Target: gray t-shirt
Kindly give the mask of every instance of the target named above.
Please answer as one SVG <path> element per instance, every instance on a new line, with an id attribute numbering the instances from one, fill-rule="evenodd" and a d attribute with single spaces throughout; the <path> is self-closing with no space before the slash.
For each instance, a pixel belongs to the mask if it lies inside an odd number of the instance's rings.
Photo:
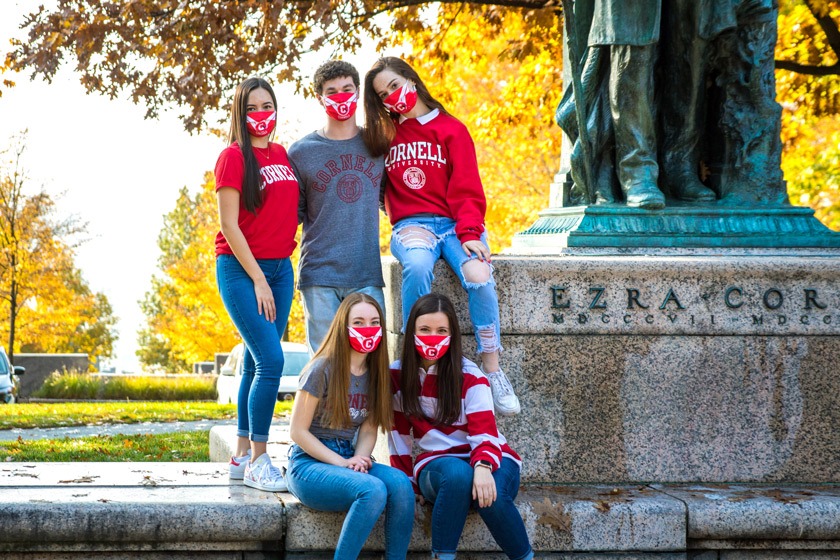
<path id="1" fill-rule="evenodd" d="M 366 419 L 369 413 L 367 408 L 369 379 L 369 371 L 360 377 L 351 375 L 348 398 L 349 409 L 352 427 L 343 429 L 332 429 L 322 422 L 329 375 L 327 362 L 322 358 L 317 358 L 309 363 L 301 374 L 299 380 L 299 390 L 303 390 L 320 399 L 309 431 L 318 438 L 353 440 L 358 428 Z"/>
<path id="2" fill-rule="evenodd" d="M 384 157 L 371 157 L 363 141 L 361 133 L 349 140 L 331 140 L 313 132 L 294 143 L 287 152 L 300 185 L 298 219 L 303 225 L 299 270 L 298 287 L 321 286 L 357 289 L 372 286 L 384 287 L 379 250 L 379 215 L 380 191 L 384 168 Z"/>

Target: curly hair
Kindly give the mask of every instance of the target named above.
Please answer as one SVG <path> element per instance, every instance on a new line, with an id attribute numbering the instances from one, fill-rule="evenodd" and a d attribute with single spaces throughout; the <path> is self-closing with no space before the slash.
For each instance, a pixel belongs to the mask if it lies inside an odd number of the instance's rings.
<path id="1" fill-rule="evenodd" d="M 357 90 L 360 85 L 360 77 L 358 72 L 352 64 L 341 60 L 329 60 L 318 68 L 313 77 L 313 90 L 318 95 L 323 94 L 323 86 L 325 82 L 338 78 L 348 76 L 352 78 Z"/>

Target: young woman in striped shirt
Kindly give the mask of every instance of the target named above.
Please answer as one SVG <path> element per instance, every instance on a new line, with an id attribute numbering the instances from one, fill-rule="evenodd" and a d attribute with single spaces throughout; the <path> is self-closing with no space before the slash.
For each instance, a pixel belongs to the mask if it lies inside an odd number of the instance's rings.
<path id="1" fill-rule="evenodd" d="M 512 560 L 531 560 L 533 553 L 524 524 L 514 503 L 519 488 L 521 459 L 509 446 L 496 425 L 490 388 L 487 378 L 475 364 L 462 356 L 460 330 L 452 302 L 443 295 L 432 293 L 419 298 L 411 309 L 406 326 L 402 360 L 391 365 L 394 396 L 394 425 L 389 438 L 391 464 L 408 475 L 421 502 L 432 501 L 432 558 L 454 559 L 469 508 L 475 507 L 501 549 Z M 421 448 L 416 460 L 411 459 L 413 443 Z"/>

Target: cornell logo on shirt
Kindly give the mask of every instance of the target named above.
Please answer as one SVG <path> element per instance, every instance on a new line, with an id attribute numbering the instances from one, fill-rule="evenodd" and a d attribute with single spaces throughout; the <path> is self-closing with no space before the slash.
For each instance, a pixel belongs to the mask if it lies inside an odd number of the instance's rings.
<path id="1" fill-rule="evenodd" d="M 385 161 L 386 167 L 390 170 L 394 164 L 433 165 L 439 167 L 447 164 L 443 147 L 439 144 L 432 144 L 431 142 L 419 141 L 400 143 L 390 147 L 389 152 L 386 156 Z"/>
<path id="2" fill-rule="evenodd" d="M 355 175 L 351 173 L 346 173 L 338 180 L 336 188 L 339 198 L 346 203 L 353 203 L 361 198 L 363 191 L 362 181 Z"/>
<path id="3" fill-rule="evenodd" d="M 289 166 L 278 164 L 272 164 L 260 168 L 260 174 L 263 180 L 260 188 L 263 189 L 267 186 L 279 181 L 289 180 L 296 181 L 296 178 L 293 171 Z"/>
<path id="4" fill-rule="evenodd" d="M 422 169 L 415 167 L 409 167 L 403 174 L 403 181 L 409 188 L 417 190 L 422 188 L 426 182 L 426 176 Z"/>

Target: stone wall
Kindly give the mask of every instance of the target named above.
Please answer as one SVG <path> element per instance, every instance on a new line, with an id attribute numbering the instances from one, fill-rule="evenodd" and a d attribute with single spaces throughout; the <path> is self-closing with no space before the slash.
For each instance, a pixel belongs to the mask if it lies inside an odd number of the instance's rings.
<path id="1" fill-rule="evenodd" d="M 840 253 L 828 251 L 803 254 L 776 252 L 772 254 L 726 253 L 722 254 L 564 255 L 553 257 L 495 257 L 493 261 L 500 299 L 503 364 L 521 400 L 522 414 L 499 420 L 500 429 L 524 457 L 523 483 L 752 482 L 840 482 L 840 375 Z M 464 332 L 470 332 L 465 293 L 443 262 L 437 264 L 434 288 L 455 300 Z M 385 266 L 388 295 L 388 324 L 391 335 L 398 333 L 400 267 L 393 261 Z M 475 344 L 471 335 L 463 336 L 468 357 L 474 358 Z"/>
<path id="2" fill-rule="evenodd" d="M 20 391 L 20 397 L 26 398 L 31 396 L 42 385 L 44 381 L 52 372 L 64 369 L 86 372 L 89 368 L 89 359 L 87 354 L 44 354 L 16 353 L 14 357 L 14 365 L 26 368 L 26 373 L 18 378 Z"/>

